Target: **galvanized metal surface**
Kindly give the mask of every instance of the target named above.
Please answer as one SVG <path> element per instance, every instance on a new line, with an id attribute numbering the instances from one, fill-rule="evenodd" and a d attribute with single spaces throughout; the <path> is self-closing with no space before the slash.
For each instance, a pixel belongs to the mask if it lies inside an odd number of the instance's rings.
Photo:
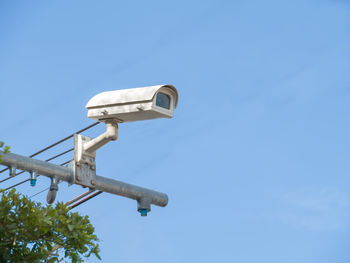
<path id="1" fill-rule="evenodd" d="M 159 206 L 164 207 L 168 204 L 168 197 L 166 194 L 152 190 L 133 185 L 112 179 L 103 177 L 96 175 L 96 182 L 95 187 L 99 190 L 126 197 L 136 200 L 140 200 L 145 197 L 150 198 L 150 202 L 155 205 Z"/>
<path id="2" fill-rule="evenodd" d="M 91 183 L 95 189 L 122 196 L 139 201 L 142 205 L 138 209 L 148 209 L 149 203 L 152 204 L 163 207 L 168 204 L 168 197 L 166 194 L 145 188 L 129 184 L 116 180 L 96 175 L 96 181 Z M 39 174 L 45 176 L 72 183 L 74 179 L 74 167 L 64 167 L 39 160 L 11 153 L 6 154 L 0 151 L 0 155 L 2 155 L 2 162 L 1 164 L 9 167 L 14 166 L 21 170 L 30 171 L 28 172 L 35 171 Z"/>
<path id="3" fill-rule="evenodd" d="M 14 166 L 18 169 L 28 171 L 28 172 L 35 171 L 39 174 L 45 176 L 52 177 L 56 176 L 58 180 L 66 181 L 72 183 L 74 177 L 74 173 L 72 168 L 65 167 L 39 160 L 11 153 L 4 154 L 1 150 L 0 155 L 2 155 L 2 161 L 1 165 L 4 165 L 9 167 Z"/>

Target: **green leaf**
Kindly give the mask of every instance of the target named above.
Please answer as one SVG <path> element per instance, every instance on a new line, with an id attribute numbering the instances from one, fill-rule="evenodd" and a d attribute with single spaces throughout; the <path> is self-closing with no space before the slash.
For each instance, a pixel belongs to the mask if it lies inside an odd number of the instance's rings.
<path id="1" fill-rule="evenodd" d="M 68 224 L 67 226 L 69 230 L 69 231 L 73 231 L 74 227 L 73 225 Z"/>
<path id="2" fill-rule="evenodd" d="M 8 153 L 10 151 L 10 147 L 9 146 L 5 146 L 4 153 Z"/>
<path id="3" fill-rule="evenodd" d="M 82 258 L 87 258 L 94 254 L 100 260 L 98 243 L 98 239 L 94 233 L 94 229 L 89 220 L 88 216 L 82 216 L 77 213 L 71 213 L 63 203 L 57 203 L 55 207 L 51 206 L 45 206 L 31 200 L 13 190 L 7 191 L 0 190 L 0 226 L 7 226 L 5 227 L 0 227 L 0 262 L 57 262 L 61 260 L 57 255 L 57 251 L 60 251 L 59 255 L 64 255 L 62 260 L 66 259 L 72 262 L 83 262 Z"/>

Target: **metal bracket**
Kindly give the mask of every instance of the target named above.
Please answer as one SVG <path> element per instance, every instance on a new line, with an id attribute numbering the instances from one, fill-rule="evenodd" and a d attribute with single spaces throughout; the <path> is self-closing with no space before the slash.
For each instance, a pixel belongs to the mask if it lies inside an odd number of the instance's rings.
<path id="1" fill-rule="evenodd" d="M 138 212 L 140 212 L 141 216 L 147 216 L 147 213 L 151 211 L 151 204 L 152 202 L 151 197 L 146 195 L 147 196 L 144 196 L 138 200 L 137 199 Z"/>
<path id="2" fill-rule="evenodd" d="M 84 151 L 84 144 L 92 140 L 92 138 L 78 134 L 74 134 L 74 147 L 75 151 L 74 162 L 74 183 L 81 185 L 85 187 L 94 188 L 96 181 L 96 152 L 91 153 Z"/>

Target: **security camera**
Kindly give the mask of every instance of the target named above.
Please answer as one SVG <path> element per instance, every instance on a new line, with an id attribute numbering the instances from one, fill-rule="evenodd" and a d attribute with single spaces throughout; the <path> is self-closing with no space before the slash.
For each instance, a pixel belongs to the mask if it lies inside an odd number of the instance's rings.
<path id="1" fill-rule="evenodd" d="M 159 118 L 171 118 L 178 103 L 178 93 L 175 87 L 171 85 L 159 85 L 155 86 L 137 88 L 104 92 L 98 94 L 91 99 L 86 106 L 88 110 L 88 117 L 97 121 L 105 123 L 106 127 L 106 131 L 95 138 L 91 138 L 80 134 L 75 134 L 74 139 L 74 147 L 75 151 L 74 162 L 74 183 L 87 187 L 93 188 L 96 180 L 96 151 L 108 142 L 117 140 L 118 136 L 118 123 L 152 119 Z M 141 211 L 143 206 L 141 205 Z"/>
<path id="2" fill-rule="evenodd" d="M 101 122 L 105 122 L 110 120 L 114 120 L 118 122 L 128 122 L 153 119 L 158 118 L 169 118 L 173 117 L 174 110 L 177 106 L 178 102 L 178 93 L 175 87 L 171 85 L 156 85 L 158 86 L 153 86 L 120 90 L 99 93 L 95 96 L 87 103 L 86 107 L 88 110 L 88 117 Z"/>

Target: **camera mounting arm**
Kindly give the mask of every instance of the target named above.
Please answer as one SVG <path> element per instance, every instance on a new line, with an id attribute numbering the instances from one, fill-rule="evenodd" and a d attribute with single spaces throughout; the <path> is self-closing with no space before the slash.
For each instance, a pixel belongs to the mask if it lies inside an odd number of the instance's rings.
<path id="1" fill-rule="evenodd" d="M 95 152 L 104 145 L 111 141 L 114 141 L 118 139 L 118 125 L 117 121 L 113 120 L 108 120 L 106 123 L 106 132 L 95 138 L 87 142 L 83 145 L 83 151 L 84 151 L 91 154 Z"/>

